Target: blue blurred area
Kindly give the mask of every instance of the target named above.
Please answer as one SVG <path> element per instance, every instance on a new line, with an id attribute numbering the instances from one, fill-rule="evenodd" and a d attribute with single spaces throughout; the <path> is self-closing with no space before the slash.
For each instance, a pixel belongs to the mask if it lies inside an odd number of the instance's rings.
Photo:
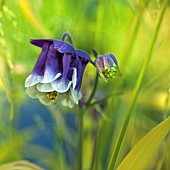
<path id="1" fill-rule="evenodd" d="M 17 131 L 22 132 L 26 130 L 26 131 L 30 129 L 30 132 L 33 133 L 33 137 L 28 132 L 28 136 L 30 135 L 30 138 L 28 142 L 24 145 L 22 149 L 23 151 L 22 155 L 22 159 L 24 159 L 32 162 L 48 170 L 53 170 L 52 166 L 50 165 L 49 164 L 51 158 L 47 156 L 41 151 L 37 153 L 42 146 L 43 149 L 47 149 L 50 153 L 50 155 L 52 154 L 57 156 L 60 152 L 61 148 L 62 149 L 64 154 L 65 154 L 65 159 L 68 165 L 70 166 L 74 166 L 72 162 L 75 162 L 76 156 L 76 142 L 74 148 L 66 141 L 62 138 L 61 137 L 58 130 L 62 130 L 56 128 L 60 128 L 60 125 L 57 125 L 57 123 L 53 117 L 53 116 L 47 108 L 47 107 L 41 104 L 38 100 L 34 100 L 30 99 L 27 103 L 25 103 L 21 106 L 19 115 L 15 116 L 14 122 L 14 126 L 15 126 Z M 68 128 L 72 131 L 77 131 L 76 120 L 74 114 L 68 112 L 64 118 L 64 120 Z M 38 147 L 37 148 L 33 154 L 33 149 L 29 150 L 30 146 Z M 36 156 L 40 154 L 40 158 Z M 75 143 L 76 141 L 76 136 L 75 138 Z M 28 144 L 29 146 L 27 149 Z M 61 114 L 63 113 L 58 113 Z"/>
<path id="2" fill-rule="evenodd" d="M 36 133 L 36 135 L 32 141 L 33 144 L 37 144 L 52 150 L 54 149 L 53 142 L 55 138 L 55 123 L 53 118 L 49 111 L 46 107 L 39 103 L 39 101 L 34 100 L 30 100 L 29 102 L 21 106 L 20 113 L 17 126 L 19 130 L 22 130 L 26 128 L 33 127 Z"/>
<path id="3" fill-rule="evenodd" d="M 41 160 L 43 156 L 46 157 L 46 154 L 42 155 L 43 152 L 38 153 L 34 153 L 38 152 L 39 148 L 43 147 L 51 152 L 56 152 L 55 142 L 56 138 L 55 133 L 55 129 L 56 125 L 51 113 L 49 111 L 45 106 L 39 103 L 39 101 L 30 99 L 27 103 L 23 104 L 20 109 L 20 112 L 15 121 L 15 125 L 18 131 L 23 131 L 28 129 L 31 128 L 31 133 L 33 133 L 33 138 L 31 134 L 27 134 L 30 135 L 30 139 L 22 149 L 23 151 L 22 155 L 22 159 L 25 159 L 41 166 L 46 169 L 50 170 L 50 167 Z M 33 146 L 37 148 L 38 149 L 34 151 L 33 149 L 29 150 L 28 149 L 29 147 L 27 148 L 28 145 Z M 36 156 L 40 154 L 40 158 Z"/>

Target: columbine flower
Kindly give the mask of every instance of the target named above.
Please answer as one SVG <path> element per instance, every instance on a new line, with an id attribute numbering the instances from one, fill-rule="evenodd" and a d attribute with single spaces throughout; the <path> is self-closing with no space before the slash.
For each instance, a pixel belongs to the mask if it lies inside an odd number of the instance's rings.
<path id="1" fill-rule="evenodd" d="M 114 77 L 119 76 L 121 75 L 120 71 L 118 67 L 118 63 L 115 57 L 111 54 L 105 54 L 105 55 L 97 57 L 96 62 L 95 60 L 95 64 L 100 76 L 103 80 L 107 81 L 106 78 L 116 78 Z"/>
<path id="2" fill-rule="evenodd" d="M 69 44 L 63 41 L 50 39 L 43 39 L 41 40 L 31 40 L 30 42 L 34 45 L 42 48 L 42 51 L 40 55 L 36 64 L 35 65 L 31 75 L 29 75 L 25 82 L 26 91 L 28 95 L 32 98 L 38 98 L 44 104 L 48 105 L 53 104 L 57 97 L 61 97 L 61 101 L 64 105 L 68 105 L 69 107 L 73 107 L 75 102 L 77 105 L 82 96 L 80 90 L 82 79 L 83 73 L 86 66 L 89 61 L 93 63 L 89 56 L 86 52 L 80 50 L 76 50 Z M 68 95 L 70 99 L 68 101 Z"/>

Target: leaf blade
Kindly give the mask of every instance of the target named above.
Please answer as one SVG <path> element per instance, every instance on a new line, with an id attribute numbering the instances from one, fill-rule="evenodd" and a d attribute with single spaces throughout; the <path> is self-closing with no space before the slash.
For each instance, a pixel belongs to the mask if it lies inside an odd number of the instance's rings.
<path id="1" fill-rule="evenodd" d="M 132 149 L 129 153 L 120 164 L 117 169 L 118 170 L 124 170 L 124 169 L 128 170 L 132 170 L 138 168 L 138 170 L 143 170 L 147 165 L 150 160 L 160 145 L 163 140 L 170 130 L 170 117 L 169 117 L 159 124 L 145 135 Z"/>

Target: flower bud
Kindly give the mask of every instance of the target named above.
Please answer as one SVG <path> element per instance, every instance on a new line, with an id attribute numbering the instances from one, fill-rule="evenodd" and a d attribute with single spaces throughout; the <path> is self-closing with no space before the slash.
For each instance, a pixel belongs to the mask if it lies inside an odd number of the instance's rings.
<path id="1" fill-rule="evenodd" d="M 100 56 L 96 59 L 95 64 L 99 73 L 100 77 L 105 81 L 107 81 L 106 78 L 112 79 L 118 76 L 122 76 L 121 75 L 120 71 L 118 67 L 118 63 L 115 57 L 111 54 L 106 54 L 102 56 Z"/>

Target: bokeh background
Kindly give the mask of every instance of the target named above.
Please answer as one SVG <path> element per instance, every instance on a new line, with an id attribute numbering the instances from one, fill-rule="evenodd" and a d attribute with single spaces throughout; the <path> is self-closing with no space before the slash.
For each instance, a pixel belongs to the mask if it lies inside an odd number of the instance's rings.
<path id="1" fill-rule="evenodd" d="M 113 149 L 126 113 L 129 107 L 132 94 L 143 60 L 149 47 L 150 41 L 155 28 L 155 24 L 160 12 L 162 1 L 158 0 L 50 0 L 0 0 L 0 164 L 21 159 L 28 160 L 39 165 L 48 170 L 74 170 L 76 166 L 77 152 L 77 116 L 76 109 L 65 108 L 59 104 L 49 107 L 44 106 L 36 100 L 30 99 L 25 93 L 24 82 L 27 76 L 30 74 L 40 52 L 40 48 L 30 45 L 29 40 L 35 38 L 49 38 L 60 39 L 63 33 L 67 32 L 71 34 L 76 49 L 86 50 L 94 61 L 91 51 L 93 47 L 100 55 L 108 53 L 114 54 L 119 62 L 119 66 L 123 76 L 111 80 L 107 83 L 100 79 L 94 100 L 98 100 L 112 94 L 113 96 L 99 104 L 95 105 L 86 112 L 84 117 L 83 156 L 84 170 L 89 170 L 93 153 L 93 148 L 98 126 L 102 125 L 99 141 L 98 152 L 98 170 L 106 169 Z M 161 24 L 148 67 L 143 80 L 139 96 L 136 100 L 134 110 L 128 126 L 117 164 L 119 164 L 124 157 L 138 140 L 170 114 L 170 106 L 169 102 L 170 88 L 170 50 L 169 46 L 170 42 L 170 10 L 168 6 Z M 148 166 L 148 170 L 163 169 L 168 170 L 170 167 L 170 138 L 167 137 L 151 161 Z M 89 64 L 86 69 L 81 90 L 85 101 L 92 90 L 96 71 L 94 67 Z"/>

